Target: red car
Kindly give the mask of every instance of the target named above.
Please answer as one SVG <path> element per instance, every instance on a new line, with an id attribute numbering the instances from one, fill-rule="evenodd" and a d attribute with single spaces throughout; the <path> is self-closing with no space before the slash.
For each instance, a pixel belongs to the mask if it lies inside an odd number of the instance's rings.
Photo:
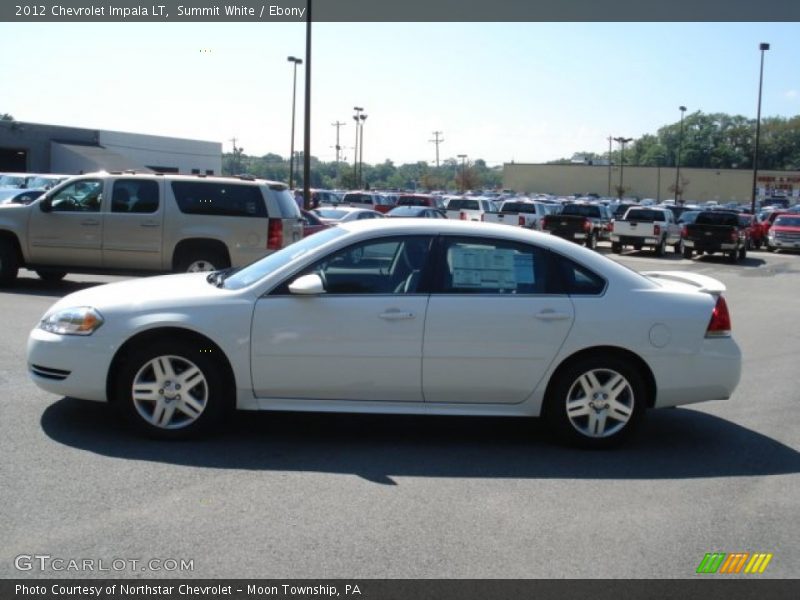
<path id="1" fill-rule="evenodd" d="M 761 213 L 762 225 L 762 240 L 766 243 L 769 231 L 776 218 L 781 215 L 786 214 L 786 211 L 776 210 L 774 211 Z"/>
<path id="2" fill-rule="evenodd" d="M 749 231 L 750 247 L 760 249 L 762 245 L 766 243 L 766 232 L 764 228 L 764 224 L 757 215 L 747 214 L 740 214 L 739 217 L 740 226 L 745 228 Z"/>
<path id="3" fill-rule="evenodd" d="M 767 239 L 767 251 L 772 252 L 782 249 L 800 250 L 800 214 L 792 213 L 783 213 L 774 220 Z"/>
<path id="4" fill-rule="evenodd" d="M 303 225 L 303 236 L 307 237 L 331 226 L 321 221 L 316 214 L 305 210 L 301 210 Z"/>

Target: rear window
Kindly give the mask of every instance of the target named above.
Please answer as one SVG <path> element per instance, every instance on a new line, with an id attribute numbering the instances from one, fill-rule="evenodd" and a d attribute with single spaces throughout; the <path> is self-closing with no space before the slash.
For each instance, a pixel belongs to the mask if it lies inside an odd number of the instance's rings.
<path id="1" fill-rule="evenodd" d="M 506 213 L 513 213 L 536 214 L 536 207 L 534 204 L 515 202 L 505 202 L 502 206 L 501 212 Z"/>
<path id="2" fill-rule="evenodd" d="M 277 207 L 279 217 L 283 219 L 292 218 L 300 218 L 300 213 L 299 208 L 292 195 L 287 189 L 283 188 L 278 189 L 270 187 L 267 192 L 268 196 L 272 201 L 269 208 Z"/>
<path id="3" fill-rule="evenodd" d="M 400 196 L 397 202 L 397 206 L 429 206 L 431 202 L 427 198 L 415 196 Z"/>
<path id="4" fill-rule="evenodd" d="M 172 181 L 172 190 L 180 210 L 185 214 L 242 217 L 266 218 L 267 214 L 264 198 L 258 186 L 229 183 L 197 182 L 189 181 Z"/>
<path id="5" fill-rule="evenodd" d="M 640 209 L 631 209 L 626 213 L 625 220 L 633 220 L 643 222 L 666 221 L 666 216 L 663 211 Z"/>
<path id="6" fill-rule="evenodd" d="M 477 200 L 461 199 L 451 199 L 447 206 L 447 210 L 480 210 L 480 205 Z"/>
<path id="7" fill-rule="evenodd" d="M 738 226 L 739 224 L 738 215 L 732 213 L 718 212 L 701 212 L 697 217 L 695 221 L 697 225 Z"/>
<path id="8" fill-rule="evenodd" d="M 373 204 L 373 200 L 371 194 L 353 193 L 345 194 L 343 201 L 346 203 Z"/>
<path id="9" fill-rule="evenodd" d="M 574 215 L 588 217 L 602 217 L 603 215 L 600 207 L 589 205 L 578 205 L 574 204 L 564 206 L 561 215 Z"/>

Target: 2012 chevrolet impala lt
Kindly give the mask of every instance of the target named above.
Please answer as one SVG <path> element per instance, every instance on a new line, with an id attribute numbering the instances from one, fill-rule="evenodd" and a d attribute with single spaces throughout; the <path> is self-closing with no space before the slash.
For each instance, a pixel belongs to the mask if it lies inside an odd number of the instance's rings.
<path id="1" fill-rule="evenodd" d="M 80 291 L 57 301 L 30 334 L 27 366 L 36 385 L 57 395 L 112 403 L 140 431 L 159 438 L 181 438 L 209 431 L 231 409 L 499 416 L 543 416 L 567 442 L 601 447 L 621 441 L 635 429 L 647 409 L 729 398 L 740 379 L 741 352 L 732 337 L 723 284 L 707 276 L 678 272 L 637 273 L 585 248 L 542 233 L 499 225 L 454 221 L 395 219 L 342 225 L 311 236 L 241 269 L 154 277 L 120 282 Z"/>

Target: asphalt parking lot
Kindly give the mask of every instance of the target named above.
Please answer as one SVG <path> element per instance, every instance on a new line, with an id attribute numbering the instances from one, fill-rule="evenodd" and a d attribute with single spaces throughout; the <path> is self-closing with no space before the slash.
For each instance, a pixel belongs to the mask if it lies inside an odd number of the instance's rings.
<path id="1" fill-rule="evenodd" d="M 762 577 L 800 577 L 800 474 L 800 392 L 798 386 L 800 255 L 753 252 L 735 266 L 716 256 L 688 261 L 672 254 L 660 260 L 643 251 L 614 256 L 606 247 L 600 251 L 637 270 L 686 269 L 716 277 L 726 284 L 734 334 L 744 354 L 742 382 L 731 400 L 651 412 L 638 439 L 615 452 L 586 452 L 553 445 L 536 422 L 500 419 L 280 414 L 238 415 L 220 436 L 206 441 L 175 443 L 145 441 L 128 434 L 105 406 L 56 397 L 36 388 L 28 379 L 24 362 L 27 334 L 50 304 L 68 292 L 119 278 L 72 275 L 60 284 L 47 284 L 24 270 L 16 287 L 0 292 L 4 329 L 0 345 L 0 378 L 4 391 L 0 414 L 0 538 L 0 578 L 77 577 L 416 578 L 691 578 L 706 552 L 767 552 L 775 555 Z M 46 555 L 67 560 L 125 560 L 125 569 L 102 572 L 17 570 L 14 559 L 21 555 Z M 165 570 L 170 560 L 194 562 L 192 571 Z M 140 570 L 151 559 L 160 560 L 161 570 Z"/>

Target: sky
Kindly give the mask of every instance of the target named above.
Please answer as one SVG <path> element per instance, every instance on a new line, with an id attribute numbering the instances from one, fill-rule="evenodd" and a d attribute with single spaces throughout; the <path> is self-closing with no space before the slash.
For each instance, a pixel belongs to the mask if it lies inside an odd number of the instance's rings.
<path id="1" fill-rule="evenodd" d="M 463 154 L 495 166 L 507 162 L 544 162 L 582 151 L 606 152 L 608 135 L 638 138 L 680 118 L 679 105 L 692 112 L 756 115 L 761 41 L 772 44 L 765 56 L 762 116 L 794 116 L 800 113 L 800 23 L 314 23 L 312 34 L 312 154 L 323 160 L 335 160 L 336 121 L 347 123 L 340 130 L 344 158 L 352 162 L 355 132 L 352 107 L 365 107 L 364 162 L 436 162 L 433 131 L 441 131 L 440 160 Z M 305 58 L 305 25 L 290 23 L 5 23 L 0 23 L 0 54 L 3 58 L 0 111 L 22 121 L 218 141 L 230 152 L 234 136 L 246 155 L 289 154 L 292 98 L 292 55 Z M 298 67 L 296 149 L 303 149 L 303 66 Z"/>

